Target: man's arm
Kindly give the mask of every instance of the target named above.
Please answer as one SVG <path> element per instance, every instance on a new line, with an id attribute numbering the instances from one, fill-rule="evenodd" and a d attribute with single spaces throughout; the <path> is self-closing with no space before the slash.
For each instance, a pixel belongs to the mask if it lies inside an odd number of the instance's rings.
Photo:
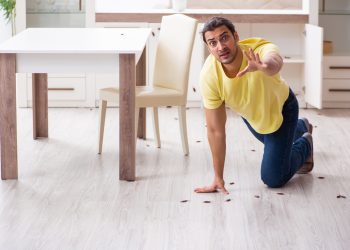
<path id="1" fill-rule="evenodd" d="M 218 190 L 218 189 L 228 195 L 228 191 L 225 189 L 225 185 L 223 177 L 225 157 L 226 153 L 226 136 L 225 131 L 226 115 L 225 104 L 223 103 L 219 108 L 215 109 L 205 109 L 206 120 L 207 126 L 208 139 L 212 155 L 215 176 L 212 185 L 206 187 L 196 188 L 194 192 L 203 193 L 214 192 Z"/>
<path id="2" fill-rule="evenodd" d="M 271 76 L 277 74 L 281 69 L 283 65 L 283 60 L 279 53 L 272 51 L 273 52 L 269 52 L 262 61 L 262 63 L 266 65 L 266 68 L 263 69 L 263 72 L 268 75 Z M 260 56 L 257 53 L 258 57 Z"/>
<path id="3" fill-rule="evenodd" d="M 245 55 L 248 61 L 248 65 L 242 71 L 237 74 L 238 78 L 242 76 L 248 72 L 252 72 L 260 70 L 261 71 L 270 76 L 277 74 L 281 69 L 283 65 L 283 60 L 279 53 L 272 51 L 266 54 L 262 61 L 258 53 L 254 53 L 254 52 L 250 47 L 249 51 L 244 51 L 244 55 Z"/>

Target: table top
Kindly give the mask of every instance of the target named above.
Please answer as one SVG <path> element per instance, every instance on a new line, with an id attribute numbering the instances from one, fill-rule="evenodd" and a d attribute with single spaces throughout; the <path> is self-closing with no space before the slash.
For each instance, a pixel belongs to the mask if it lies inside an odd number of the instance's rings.
<path id="1" fill-rule="evenodd" d="M 138 53 L 142 52 L 147 42 L 149 36 L 151 32 L 151 28 L 29 28 L 0 44 L 0 53 L 54 53 L 81 54 L 117 54 Z"/>

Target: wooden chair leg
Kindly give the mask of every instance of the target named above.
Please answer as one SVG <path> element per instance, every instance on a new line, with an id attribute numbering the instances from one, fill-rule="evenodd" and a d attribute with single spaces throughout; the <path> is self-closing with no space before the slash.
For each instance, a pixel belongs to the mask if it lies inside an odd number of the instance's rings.
<path id="1" fill-rule="evenodd" d="M 156 145 L 159 149 L 161 146 L 160 135 L 159 128 L 159 124 L 158 111 L 158 107 L 153 107 L 153 121 L 154 131 L 154 135 L 156 143 Z"/>
<path id="2" fill-rule="evenodd" d="M 100 100 L 99 109 L 99 144 L 98 153 L 101 154 L 102 152 L 102 148 L 104 135 L 105 119 L 106 113 L 107 101 L 103 100 Z"/>
<path id="3" fill-rule="evenodd" d="M 179 124 L 180 128 L 182 145 L 184 154 L 187 156 L 189 153 L 188 139 L 187 132 L 186 114 L 186 107 L 184 106 L 179 106 L 178 108 Z"/>

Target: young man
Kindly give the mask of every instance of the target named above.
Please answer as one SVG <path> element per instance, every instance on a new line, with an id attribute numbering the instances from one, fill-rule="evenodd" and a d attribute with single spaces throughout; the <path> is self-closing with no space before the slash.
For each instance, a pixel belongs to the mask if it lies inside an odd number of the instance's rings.
<path id="1" fill-rule="evenodd" d="M 194 189 L 197 193 L 221 191 L 228 195 L 223 177 L 226 146 L 226 137 L 225 132 L 226 114 L 225 105 L 241 115 L 248 128 L 258 140 L 264 144 L 264 153 L 261 165 L 261 179 L 268 186 L 274 188 L 282 186 L 290 180 L 295 173 L 309 173 L 313 167 L 313 155 L 312 126 L 306 118 L 298 119 L 298 113 L 299 109 L 297 100 L 294 94 L 287 84 L 279 74 L 283 64 L 278 48 L 272 43 L 260 38 L 250 38 L 239 42 L 239 37 L 232 22 L 224 18 L 214 17 L 206 23 L 202 31 L 203 39 L 206 44 L 211 55 L 207 58 L 201 72 L 200 82 L 205 110 L 208 138 L 212 155 L 215 176 L 212 185 Z"/>

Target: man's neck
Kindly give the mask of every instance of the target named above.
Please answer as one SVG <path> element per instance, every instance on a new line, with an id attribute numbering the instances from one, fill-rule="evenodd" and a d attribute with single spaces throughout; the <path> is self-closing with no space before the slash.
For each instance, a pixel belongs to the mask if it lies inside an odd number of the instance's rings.
<path id="1" fill-rule="evenodd" d="M 236 77 L 236 76 L 240 69 L 242 62 L 243 58 L 243 54 L 241 48 L 238 46 L 237 56 L 236 57 L 231 63 L 227 64 L 222 64 L 222 66 L 227 77 L 233 78 Z"/>

